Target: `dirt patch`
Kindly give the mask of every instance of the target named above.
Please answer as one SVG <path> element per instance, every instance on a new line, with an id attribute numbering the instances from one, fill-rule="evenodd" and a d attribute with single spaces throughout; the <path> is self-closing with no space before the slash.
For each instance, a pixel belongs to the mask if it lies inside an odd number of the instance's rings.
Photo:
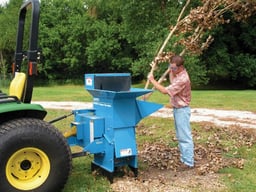
<path id="1" fill-rule="evenodd" d="M 161 170 L 154 168 L 150 167 L 145 171 L 140 171 L 140 174 L 137 179 L 131 177 L 125 176 L 121 178 L 116 178 L 111 186 L 113 191 L 120 192 L 120 191 L 125 192 L 176 192 L 205 191 L 203 192 L 209 191 L 214 192 L 225 191 L 225 187 L 220 181 L 218 174 L 208 174 L 203 176 L 197 175 L 195 169 L 193 170 L 178 172 L 167 170 Z"/>
<path id="2" fill-rule="evenodd" d="M 221 128 L 207 124 L 202 124 L 204 131 L 210 132 L 209 136 L 203 144 L 199 144 L 198 137 L 200 133 L 194 131 L 195 139 L 195 168 L 190 170 L 179 171 L 180 164 L 179 157 L 180 153 L 177 147 L 169 147 L 165 142 L 153 143 L 144 143 L 138 147 L 139 151 L 138 157 L 140 162 L 142 162 L 147 166 L 139 169 L 139 175 L 137 179 L 135 179 L 133 173 L 129 170 L 124 170 L 124 177 L 116 177 L 113 184 L 111 186 L 113 191 L 118 192 L 133 192 L 137 191 L 152 192 L 196 192 L 219 192 L 226 191 L 226 188 L 221 179 L 222 174 L 218 171 L 227 167 L 231 167 L 239 169 L 243 169 L 245 160 L 241 158 L 237 149 L 241 147 L 246 147 L 248 151 L 256 142 L 256 130 L 237 127 L 231 127 Z M 144 133 L 143 128 L 139 127 L 137 129 L 138 135 Z M 225 145 L 226 139 L 229 138 L 229 142 L 234 143 L 233 145 Z M 223 154 L 230 153 L 228 157 Z"/>

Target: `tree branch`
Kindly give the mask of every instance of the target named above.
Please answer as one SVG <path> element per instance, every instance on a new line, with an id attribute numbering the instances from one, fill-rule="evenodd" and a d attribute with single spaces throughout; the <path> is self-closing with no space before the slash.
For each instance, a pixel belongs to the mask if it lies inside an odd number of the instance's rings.
<path id="1" fill-rule="evenodd" d="M 149 73 L 150 74 L 152 74 L 155 70 L 158 63 L 156 59 L 163 51 L 167 44 L 170 39 L 174 33 L 177 28 L 178 25 L 186 9 L 190 2 L 190 0 L 187 0 L 186 4 L 185 5 L 182 9 L 177 20 L 176 24 L 172 30 L 170 32 L 165 40 L 163 44 L 158 52 L 158 53 L 156 57 L 151 63 L 150 66 L 151 64 L 151 69 Z M 145 87 L 145 89 L 147 89 L 149 85 L 149 80 L 147 80 Z"/>

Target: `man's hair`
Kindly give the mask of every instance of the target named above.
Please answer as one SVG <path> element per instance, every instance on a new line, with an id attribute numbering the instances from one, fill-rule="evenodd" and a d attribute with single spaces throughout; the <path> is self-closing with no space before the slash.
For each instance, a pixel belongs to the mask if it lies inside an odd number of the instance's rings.
<path id="1" fill-rule="evenodd" d="M 176 66 L 180 66 L 184 64 L 184 60 L 183 57 L 179 56 L 180 55 L 176 55 L 171 58 L 171 63 L 176 63 Z"/>

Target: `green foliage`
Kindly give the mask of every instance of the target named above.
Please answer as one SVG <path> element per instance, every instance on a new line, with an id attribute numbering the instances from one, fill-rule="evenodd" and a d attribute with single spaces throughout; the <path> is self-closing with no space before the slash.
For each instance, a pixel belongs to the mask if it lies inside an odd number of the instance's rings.
<path id="1" fill-rule="evenodd" d="M 40 72 L 46 77 L 51 80 L 57 79 L 78 78 L 77 75 L 82 78 L 81 70 L 82 72 L 85 67 L 85 51 L 86 45 L 84 35 L 85 28 L 86 24 L 85 21 L 89 20 L 84 13 L 86 10 L 83 4 L 80 0 L 72 1 L 64 0 L 66 1 L 58 0 L 50 1 L 42 0 L 41 3 L 40 35 L 40 46 L 43 47 L 43 65 Z"/>
<path id="2" fill-rule="evenodd" d="M 169 1 L 162 1 L 162 4 L 158 1 L 149 1 L 144 0 L 140 1 L 133 1 L 122 3 L 123 1 L 118 2 L 123 5 L 119 7 L 121 7 L 122 24 L 122 34 L 133 47 L 136 52 L 136 57 L 133 57 L 134 60 L 132 64 L 131 69 L 134 78 L 144 78 L 150 70 L 150 63 L 156 55 L 162 44 L 169 32 L 168 28 L 170 24 L 175 22 L 178 13 L 181 8 L 176 6 L 178 6 L 177 2 Z M 160 69 L 159 73 L 160 72 L 166 69 L 164 69 Z M 170 46 L 167 46 L 166 49 L 170 48 Z M 165 68 L 165 64 L 161 66 Z"/>
<path id="3" fill-rule="evenodd" d="M 185 66 L 190 76 L 191 81 L 192 83 L 192 87 L 196 87 L 198 85 L 206 85 L 208 82 L 209 78 L 208 78 L 206 73 L 205 66 L 201 64 L 201 62 L 198 57 L 197 57 L 189 56 L 191 57 L 187 57 L 185 62 Z"/>
<path id="4" fill-rule="evenodd" d="M 256 59 L 255 55 L 246 54 L 240 53 L 242 54 L 236 55 L 231 59 L 231 60 L 233 64 L 232 68 L 230 70 L 232 79 L 236 80 L 240 83 L 250 87 L 255 87 L 256 85 Z"/>
<path id="5" fill-rule="evenodd" d="M 183 6 L 177 1 L 160 1 L 156 0 L 152 1 L 143 0 L 137 1 L 133 1 L 111 0 L 107 1 L 99 0 L 95 1 L 91 0 L 41 0 L 40 28 L 39 33 L 39 46 L 42 50 L 43 55 L 39 69 L 39 77 L 44 80 L 57 81 L 55 80 L 78 79 L 83 79 L 83 73 L 130 72 L 134 80 L 144 80 L 150 70 L 150 64 L 158 52 L 164 40 L 168 35 L 170 25 L 174 25 Z M 246 23 L 236 23 L 231 20 L 231 23 L 224 26 L 217 27 L 212 33 L 215 40 L 208 50 L 203 55 L 198 58 L 192 55 L 186 55 L 186 67 L 190 74 L 193 86 L 202 84 L 213 83 L 220 80 L 243 85 L 243 87 L 247 87 L 254 88 L 256 84 L 255 73 L 255 20 L 252 16 Z M 18 12 L 23 0 L 12 0 L 5 6 L 0 8 L 0 55 L 2 54 L 0 70 L 6 72 L 12 62 L 15 48 L 16 32 Z M 174 36 L 167 45 L 164 51 L 170 51 L 180 53 L 181 50 L 175 50 L 172 46 L 178 37 Z M 161 76 L 168 64 L 162 63 L 156 73 L 157 77 Z M 197 0 L 192 2 L 187 11 L 199 5 L 201 1 Z M 225 17 L 229 17 L 228 13 Z"/>
<path id="6" fill-rule="evenodd" d="M 207 71 L 207 75 L 211 80 L 212 82 L 221 81 L 221 83 L 225 82 L 229 82 L 247 87 L 251 88 L 255 87 L 256 83 L 256 72 L 256 67 L 255 46 L 252 44 L 255 44 L 256 34 L 255 26 L 256 22 L 253 18 L 249 18 L 247 22 L 242 23 L 232 22 L 224 26 L 219 26 L 215 32 L 214 36 L 215 40 L 208 50 L 206 51 L 202 57 L 202 64 L 206 67 Z"/>
<path id="7" fill-rule="evenodd" d="M 0 24 L 1 22 L 0 29 L 0 50 L 7 51 L 11 51 L 15 48 L 16 36 L 16 30 L 18 18 L 19 9 L 22 3 L 22 0 L 10 0 L 9 4 L 8 4 L 4 7 L 0 7 Z"/>
<path id="8" fill-rule="evenodd" d="M 0 21 L 1 25 L 0 26 L 0 76 L 2 80 L 6 81 L 7 77 L 8 77 L 7 72 L 11 67 L 11 64 L 13 60 L 14 51 L 16 39 L 16 35 L 17 19 L 19 8 L 22 3 L 22 0 L 10 0 L 10 2 L 4 6 L 2 8 L 0 4 Z"/>

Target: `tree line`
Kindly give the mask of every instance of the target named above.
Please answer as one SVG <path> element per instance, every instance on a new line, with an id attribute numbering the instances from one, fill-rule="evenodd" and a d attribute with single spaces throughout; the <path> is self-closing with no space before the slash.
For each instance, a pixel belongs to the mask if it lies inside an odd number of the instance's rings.
<path id="1" fill-rule="evenodd" d="M 42 54 L 39 66 L 38 78 L 46 81 L 83 79 L 84 73 L 130 72 L 134 81 L 144 80 L 150 70 L 150 64 L 170 30 L 170 26 L 174 24 L 186 1 L 155 0 L 151 1 L 144 0 L 136 1 L 108 0 L 41 0 L 40 15 L 39 44 Z M 238 85 L 244 88 L 256 88 L 256 26 L 254 17 L 256 13 L 245 20 L 238 22 L 232 18 L 232 13 L 227 11 L 224 15 L 226 19 L 230 18 L 230 22 L 215 27 L 209 32 L 214 40 L 201 54 L 188 53 L 184 55 L 186 67 L 190 73 L 193 86 L 205 84 L 215 85 L 217 84 Z M 18 12 L 23 0 L 10 0 L 8 4 L 0 7 L 0 65 L 1 79 L 10 73 L 15 47 Z M 177 53 L 181 51 L 179 46 L 173 47 L 177 39 L 184 38 L 181 33 L 168 42 L 165 51 L 171 50 Z M 203 1 L 197 0 L 191 2 L 187 10 L 186 15 L 192 9 L 202 5 Z M 164 62 L 155 73 L 159 77 L 168 66 L 168 62 Z"/>

